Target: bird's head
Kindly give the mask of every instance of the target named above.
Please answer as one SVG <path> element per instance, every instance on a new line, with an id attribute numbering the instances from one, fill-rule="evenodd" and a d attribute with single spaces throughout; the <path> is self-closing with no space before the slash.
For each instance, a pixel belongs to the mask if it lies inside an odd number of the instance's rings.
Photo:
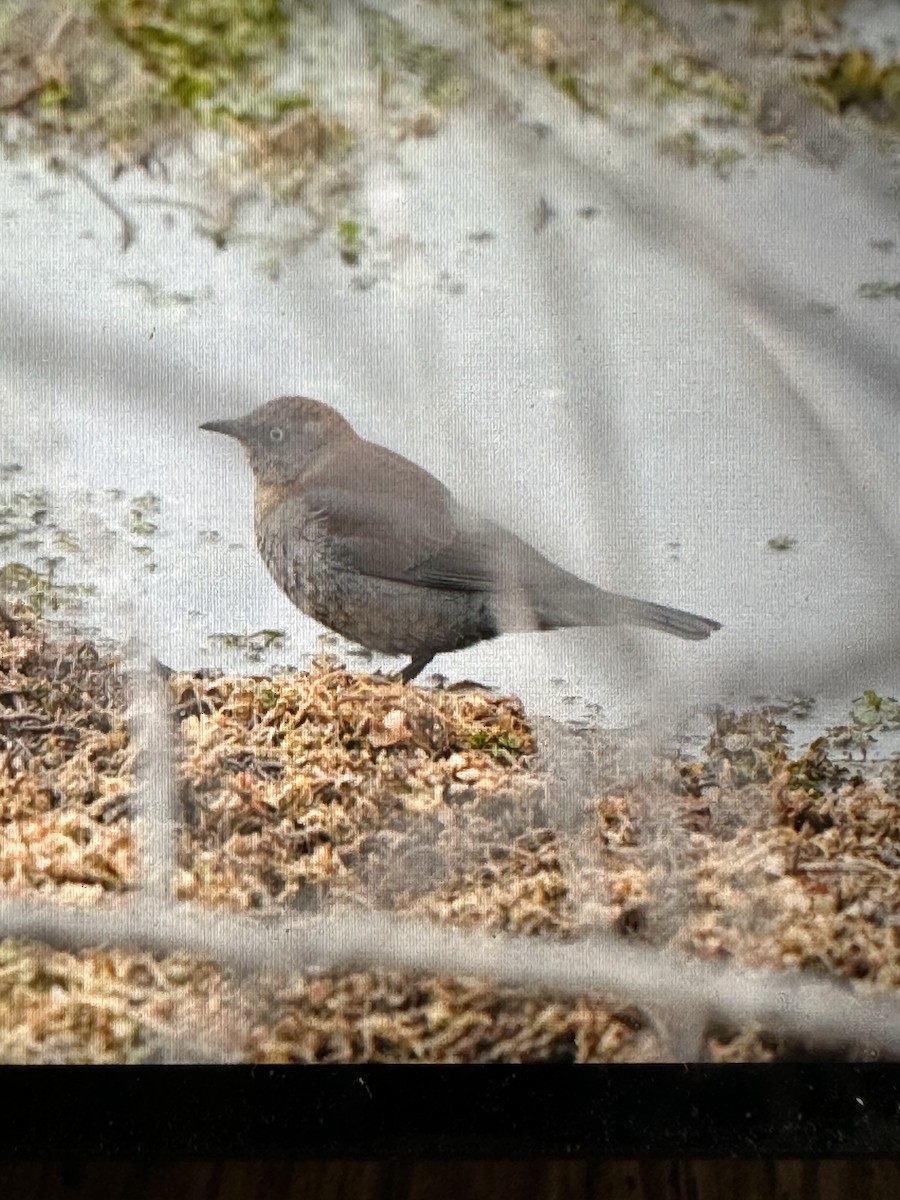
<path id="1" fill-rule="evenodd" d="M 342 440 L 357 437 L 347 421 L 330 406 L 310 398 L 296 396 L 278 398 L 259 407 L 242 418 L 206 422 L 199 428 L 233 437 L 243 446 L 257 482 L 268 486 L 287 485 L 299 478 L 318 456 Z"/>

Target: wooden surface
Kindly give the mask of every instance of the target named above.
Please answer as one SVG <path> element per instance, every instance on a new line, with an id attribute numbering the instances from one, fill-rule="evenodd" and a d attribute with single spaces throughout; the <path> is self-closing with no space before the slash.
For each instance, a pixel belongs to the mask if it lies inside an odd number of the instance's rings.
<path id="1" fill-rule="evenodd" d="M 328 1162 L 0 1164 L 0 1195 L 14 1200 L 213 1200 L 503 1200 L 515 1197 L 585 1200 L 762 1200 L 895 1200 L 900 1194 L 900 1163 L 881 1161 L 692 1161 L 634 1161 L 444 1162 Z"/>

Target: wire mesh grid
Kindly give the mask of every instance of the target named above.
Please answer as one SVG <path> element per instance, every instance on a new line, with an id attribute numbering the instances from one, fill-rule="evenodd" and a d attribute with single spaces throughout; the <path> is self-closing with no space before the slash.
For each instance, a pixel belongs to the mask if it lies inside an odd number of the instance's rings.
<path id="1" fill-rule="evenodd" d="M 494 177 L 487 193 L 501 214 L 515 214 L 514 237 L 529 231 L 527 291 L 549 379 L 566 378 L 575 392 L 588 393 L 598 377 L 582 367 L 578 343 L 598 340 L 592 297 L 621 292 L 621 269 L 598 285 L 592 247 L 583 264 L 573 243 L 538 239 L 558 215 L 546 181 L 563 178 L 567 195 L 598 194 L 620 240 L 631 238 L 652 256 L 673 257 L 694 277 L 715 280 L 715 302 L 748 355 L 764 362 L 756 383 L 777 393 L 755 425 L 746 412 L 731 411 L 740 459 L 702 412 L 690 428 L 713 431 L 703 448 L 706 489 L 727 491 L 737 469 L 753 476 L 760 462 L 789 447 L 784 469 L 826 476 L 822 494 L 836 494 L 874 567 L 859 585 L 863 599 L 797 645 L 766 624 L 774 649 L 753 638 L 701 685 L 694 673 L 692 703 L 735 694 L 764 659 L 801 673 L 807 688 L 832 688 L 850 702 L 842 676 L 891 675 L 898 511 L 894 444 L 873 430 L 892 429 L 890 399 L 897 377 L 896 343 L 877 338 L 855 318 L 830 326 L 797 302 L 800 292 L 767 259 L 736 255 L 723 221 L 706 221 L 698 237 L 695 182 L 680 183 L 663 196 L 636 172 L 606 171 L 597 162 L 604 127 L 585 127 L 596 116 L 588 85 L 556 63 L 552 6 L 528 19 L 526 51 L 513 55 L 440 6 L 386 4 L 336 6 L 332 19 L 341 32 L 331 71 L 364 58 L 365 22 L 380 12 L 420 47 L 431 47 L 430 70 L 446 70 L 446 55 L 458 56 L 474 94 L 459 121 L 473 168 Z M 604 997 L 647 1014 L 663 1058 L 695 1059 L 711 1026 L 754 1026 L 816 1049 L 856 1046 L 859 1053 L 893 1056 L 900 1040 L 900 1015 L 892 995 L 804 974 L 716 965 L 597 929 L 561 940 L 441 926 L 392 911 L 336 911 L 312 916 L 221 914 L 175 897 L 184 814 L 178 791 L 179 748 L 166 683 L 143 649 L 129 660 L 129 740 L 138 758 L 131 807 L 137 858 L 134 887 L 125 898 L 107 897 L 94 907 L 70 907 L 31 893 L 1 896 L 5 934 L 67 947 L 139 946 L 158 954 L 180 950 L 216 962 L 241 978 L 368 970 L 481 978 L 543 994 Z M 604 380 L 604 404 L 589 416 L 565 398 L 540 419 L 556 446 L 562 441 L 604 501 L 586 512 L 640 579 L 644 549 L 628 518 L 644 502 L 642 427 L 662 429 L 672 444 L 691 433 L 670 422 L 691 408 L 682 391 L 667 415 L 629 411 L 628 392 L 645 378 L 633 360 L 654 356 L 649 341 L 622 346 L 609 324 L 598 339 L 615 367 Z M 763 55 L 743 58 L 700 5 L 647 5 L 647 19 L 678 23 L 694 52 L 725 72 L 741 62 L 744 85 L 784 97 L 777 71 Z M 645 724 L 666 737 L 692 706 L 677 699 L 683 684 L 642 646 L 609 650 L 616 669 L 651 681 L 643 699 Z M 411 363 L 386 351 L 370 369 L 381 384 L 413 366 L 417 387 L 442 395 L 439 381 L 466 359 L 466 332 L 456 332 L 428 326 L 420 358 Z M 897 224 L 889 164 L 843 145 L 849 202 Z M 55 169 L 92 190 L 121 225 L 121 250 L 130 250 L 139 227 L 130 214 L 141 199 L 112 200 L 75 161 L 55 155 Z M 820 157 L 843 136 L 807 105 L 796 111 L 791 135 L 804 154 Z M 582 833 L 579 781 L 560 764 L 554 788 L 561 845 Z M 666 352 L 677 354 L 662 375 L 678 374 L 716 332 L 701 322 Z M 132 599 L 115 598 L 120 630 L 132 636 L 142 625 L 140 581 L 131 577 Z M 422 435 L 445 446 L 453 442 L 453 418 L 442 416 L 436 433 L 406 429 L 411 455 Z M 731 593 L 755 568 L 752 562 L 714 592 L 740 622 L 740 605 Z M 338 227 L 345 262 L 359 253 L 360 223 L 345 219 Z M 29 335 L 32 358 L 54 346 L 60 334 L 36 321 Z M 497 478 L 514 491 L 535 460 L 499 464 Z M 752 485 L 723 505 L 715 520 L 726 524 L 739 504 L 754 504 Z M 518 5 L 501 7 L 500 33 L 514 43 Z M 473 500 L 489 510 L 496 501 L 489 483 L 471 485 Z M 811 446 L 807 465 L 789 457 L 799 438 Z M 305 309 L 302 317 L 320 332 L 330 319 Z M 133 359 L 135 393 L 152 390 Z M 490 310 L 490 295 L 473 298 L 477 318 Z M 801 605 L 796 581 L 777 593 Z M 495 124 L 509 121 L 508 143 L 500 147 Z M 308 239 L 319 237 L 330 219 L 318 215 Z M 389 88 L 392 62 L 379 67 L 382 91 Z M 472 451 L 474 438 L 463 419 L 460 442 Z M 438 277 L 452 296 L 453 266 Z M 458 473 L 467 456 L 459 452 L 447 468 Z M 378 283 L 378 263 L 358 294 Z M 781 511 L 789 510 L 799 492 L 787 490 Z M 568 491 L 564 503 L 577 512 L 577 491 Z M 199 1053 L 215 1057 L 224 1051 L 208 1043 Z M 168 1054 L 189 1053 L 169 1038 Z M 848 390 L 865 398 L 856 406 L 847 403 Z M 383 214 L 395 203 L 388 185 Z M 672 321 L 691 323 L 682 308 Z M 348 368 L 344 391 L 356 382 Z"/>

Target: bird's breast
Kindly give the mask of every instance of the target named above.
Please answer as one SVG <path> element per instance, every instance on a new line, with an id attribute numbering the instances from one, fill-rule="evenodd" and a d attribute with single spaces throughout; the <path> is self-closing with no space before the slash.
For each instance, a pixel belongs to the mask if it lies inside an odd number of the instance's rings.
<path id="1" fill-rule="evenodd" d="M 255 529 L 258 549 L 268 570 L 282 591 L 303 611 L 326 624 L 322 614 L 336 605 L 334 593 L 337 581 L 330 562 L 326 532 L 320 519 L 311 515 L 305 518 L 294 508 L 289 522 L 281 519 L 280 503 L 283 497 L 265 495 L 264 489 L 258 489 L 255 510 Z"/>
<path id="2" fill-rule="evenodd" d="M 256 527 L 258 535 L 261 527 L 266 525 L 275 512 L 284 500 L 284 490 L 276 485 L 257 484 L 255 489 L 254 504 L 254 514 Z"/>

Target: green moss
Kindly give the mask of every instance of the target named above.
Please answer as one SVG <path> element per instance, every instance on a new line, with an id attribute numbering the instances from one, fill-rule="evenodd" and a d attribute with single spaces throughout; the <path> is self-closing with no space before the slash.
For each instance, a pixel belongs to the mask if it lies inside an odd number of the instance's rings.
<path id="1" fill-rule="evenodd" d="M 288 18 L 280 0 L 94 0 L 94 9 L 100 19 L 139 58 L 144 69 L 161 80 L 172 99 L 183 108 L 194 110 L 287 42 Z"/>
<path id="2" fill-rule="evenodd" d="M 267 629 L 264 629 L 248 634 L 232 633 L 219 633 L 209 635 L 209 640 L 229 650 L 236 650 L 242 652 L 249 662 L 257 662 L 261 660 L 264 654 L 270 647 L 274 646 L 280 649 L 285 644 L 286 636 L 283 631 Z"/>
<path id="3" fill-rule="evenodd" d="M 609 0 L 608 7 L 612 12 L 615 18 L 623 25 L 649 33 L 656 33 L 663 32 L 666 28 L 666 23 L 659 14 L 648 5 L 639 0 Z"/>
<path id="4" fill-rule="evenodd" d="M 892 697 L 881 696 L 873 690 L 867 690 L 853 702 L 848 723 L 828 729 L 825 735 L 813 741 L 802 755 L 788 764 L 788 782 L 790 787 L 802 790 L 813 796 L 820 796 L 842 784 L 860 782 L 862 778 L 862 761 L 866 759 L 870 748 L 876 741 L 875 734 L 900 730 L 900 703 Z"/>
<path id="5" fill-rule="evenodd" d="M 488 12 L 487 25 L 490 39 L 502 50 L 513 54 L 527 65 L 543 70 L 553 87 L 586 112 L 599 113 L 603 111 L 596 89 L 576 74 L 573 68 L 573 56 L 559 48 L 560 61 L 556 61 L 553 50 L 539 52 L 534 45 L 535 31 L 550 32 L 537 24 L 528 5 L 517 0 L 494 0 Z"/>
<path id="6" fill-rule="evenodd" d="M 133 535 L 143 537 L 149 536 L 157 532 L 158 526 L 153 519 L 159 516 L 160 508 L 160 502 L 158 497 L 151 493 L 148 493 L 134 498 L 131 503 L 130 520 L 130 531 Z"/>
<path id="7" fill-rule="evenodd" d="M 661 153 L 675 159 L 684 165 L 693 168 L 703 164 L 709 165 L 720 179 L 729 179 L 734 167 L 745 155 L 731 146 L 709 147 L 704 145 L 698 133 L 692 130 L 685 130 L 677 134 L 660 138 L 658 144 Z"/>
<path id="8" fill-rule="evenodd" d="M 649 73 L 652 94 L 657 101 L 662 103 L 686 96 L 693 96 L 709 100 L 731 112 L 737 113 L 747 111 L 749 102 L 746 91 L 737 83 L 722 71 L 695 62 L 684 56 L 676 55 L 664 61 L 655 61 L 650 64 Z"/>
<path id="9" fill-rule="evenodd" d="M 571 72 L 559 67 L 547 68 L 547 74 L 555 88 L 575 103 L 585 112 L 600 112 L 600 106 L 594 99 L 590 98 L 586 85 L 575 77 Z"/>
<path id="10" fill-rule="evenodd" d="M 857 290 L 858 295 L 865 299 L 874 300 L 881 300 L 887 298 L 900 299 L 900 281 L 893 283 L 889 283 L 885 281 L 876 281 L 860 284 Z"/>
<path id="11" fill-rule="evenodd" d="M 900 61 L 894 60 L 879 67 L 870 51 L 860 48 L 855 48 L 833 57 L 827 69 L 807 81 L 815 97 L 832 112 L 841 114 L 852 108 L 858 108 L 875 120 L 900 126 Z"/>
<path id="12" fill-rule="evenodd" d="M 364 7 L 361 11 L 369 52 L 370 64 L 379 74 L 382 98 L 386 97 L 398 84 L 405 84 L 431 104 L 443 108 L 459 103 L 467 93 L 467 82 L 458 56 L 440 47 L 414 40 L 401 22 L 374 9 Z"/>
<path id="13" fill-rule="evenodd" d="M 48 493 L 44 490 L 14 492 L 5 503 L 0 504 L 0 542 L 20 541 L 23 536 L 27 536 L 44 523 L 50 502 Z"/>
<path id="14" fill-rule="evenodd" d="M 78 611 L 82 606 L 82 597 L 96 595 L 97 588 L 91 584 L 62 584 L 55 578 L 59 567 L 64 561 L 63 557 L 40 558 L 34 568 L 20 562 L 9 562 L 0 569 L 0 595 L 24 600 L 40 618 L 48 612 L 65 611 Z"/>
<path id="15" fill-rule="evenodd" d="M 272 101 L 274 116 L 278 118 L 288 113 L 306 109 L 311 107 L 312 101 L 307 92 L 298 92 L 297 93 L 276 95 Z"/>
<path id="16" fill-rule="evenodd" d="M 830 788 L 838 785 L 846 779 L 847 773 L 846 769 L 832 761 L 829 755 L 829 743 L 827 737 L 823 736 L 814 740 L 800 757 L 787 763 L 787 772 L 788 786 L 793 789 L 802 790 L 813 796 L 821 796 Z"/>
<path id="17" fill-rule="evenodd" d="M 521 739 L 515 734 L 507 730 L 486 728 L 477 730 L 470 735 L 467 740 L 470 748 L 482 751 L 499 761 L 512 765 L 521 757 L 524 751 Z"/>
<path id="18" fill-rule="evenodd" d="M 681 769 L 683 783 L 689 794 L 700 794 L 704 786 L 711 784 L 719 785 L 727 778 L 731 786 L 739 788 L 752 784 L 769 783 L 781 769 L 787 757 L 787 728 L 766 711 L 751 711 L 740 714 L 720 709 L 715 715 L 714 730 L 705 747 L 706 762 L 684 764 Z"/>
<path id="19" fill-rule="evenodd" d="M 900 728 L 900 703 L 892 697 L 883 697 L 872 690 L 868 690 L 854 701 L 851 711 L 851 723 L 870 732 L 883 732 Z"/>
<path id="20" fill-rule="evenodd" d="M 72 90 L 67 84 L 56 78 L 50 78 L 43 83 L 38 94 L 38 105 L 43 110 L 53 109 L 65 105 L 70 99 L 72 95 Z"/>
<path id="21" fill-rule="evenodd" d="M 307 92 L 279 95 L 265 91 L 245 90 L 239 98 L 216 102 L 209 107 L 209 116 L 253 125 L 275 123 L 283 117 L 292 113 L 307 111 L 312 108 L 313 101 Z"/>
<path id="22" fill-rule="evenodd" d="M 803 33 L 803 22 L 807 27 L 807 32 L 814 32 L 818 21 L 824 18 L 835 19 L 846 6 L 847 0 L 790 0 L 786 4 L 786 0 L 714 0 L 719 3 L 737 3 L 756 10 L 755 26 L 760 30 L 782 30 L 788 26 Z"/>
<path id="23" fill-rule="evenodd" d="M 157 283 L 139 278 L 132 278 L 119 281 L 119 286 L 136 290 L 141 294 L 148 305 L 153 308 L 186 307 L 200 300 L 209 298 L 211 292 L 207 289 L 195 294 L 167 290 Z"/>
<path id="24" fill-rule="evenodd" d="M 349 267 L 358 265 L 362 250 L 362 227 L 360 223 L 354 220 L 347 219 L 337 222 L 337 232 L 341 258 Z"/>
<path id="25" fill-rule="evenodd" d="M 733 147 L 723 146 L 706 153 L 706 160 L 720 179 L 730 179 L 734 166 L 744 158 L 744 154 Z"/>
<path id="26" fill-rule="evenodd" d="M 502 50 L 524 51 L 530 44 L 531 32 L 535 23 L 527 5 L 520 0 L 492 0 L 488 16 L 488 28 L 492 39 Z"/>

